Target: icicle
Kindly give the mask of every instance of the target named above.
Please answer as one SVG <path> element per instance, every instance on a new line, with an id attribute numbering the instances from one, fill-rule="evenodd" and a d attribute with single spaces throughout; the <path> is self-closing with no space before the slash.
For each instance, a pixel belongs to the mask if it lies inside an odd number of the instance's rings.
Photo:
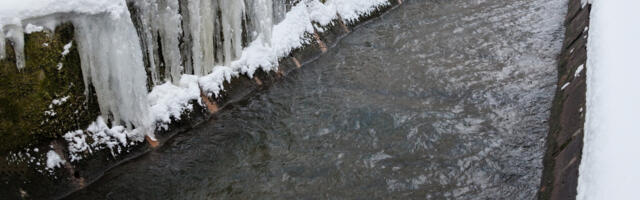
<path id="1" fill-rule="evenodd" d="M 160 30 L 160 35 L 162 42 L 163 57 L 167 66 L 165 72 L 165 77 L 171 77 L 171 79 L 175 84 L 179 81 L 183 70 L 181 54 L 179 46 L 180 42 L 179 40 L 182 33 L 181 21 L 181 17 L 179 13 L 179 5 L 177 0 L 164 0 L 160 5 L 160 15 L 158 23 L 162 28 Z"/>
<path id="2" fill-rule="evenodd" d="M 273 26 L 273 21 L 274 16 L 273 9 L 273 4 L 272 0 L 251 0 L 248 6 L 248 16 L 251 18 L 252 26 L 250 30 L 251 40 L 255 40 L 259 35 L 263 35 L 264 41 L 266 44 L 270 44 L 271 34 L 271 30 Z"/>
<path id="3" fill-rule="evenodd" d="M 190 2 L 189 3 L 189 18 L 191 31 L 192 41 L 193 71 L 195 75 L 202 76 L 210 72 L 215 64 L 214 35 L 214 21 L 216 17 L 217 6 L 210 0 L 195 0 Z"/>
<path id="4" fill-rule="evenodd" d="M 272 0 L 273 2 L 272 13 L 273 11 L 273 24 L 276 24 L 282 21 L 284 18 L 287 11 L 287 5 L 286 0 Z"/>
<path id="5" fill-rule="evenodd" d="M 142 1 L 134 1 L 140 11 L 143 39 L 147 49 L 146 53 L 150 61 L 150 66 L 153 83 L 158 84 L 167 80 L 172 80 L 175 84 L 179 79 L 183 69 L 182 64 L 182 60 L 179 45 L 180 34 L 182 33 L 181 22 L 181 17 L 178 11 L 179 8 L 178 1 L 172 0 L 146 0 Z M 161 63 L 164 63 L 165 71 L 159 73 L 158 68 Z M 165 80 L 158 80 L 160 73 L 164 73 Z"/>
<path id="6" fill-rule="evenodd" d="M 95 88 L 101 112 L 105 118 L 112 114 L 114 124 L 124 123 L 129 128 L 151 128 L 152 124 L 149 115 L 147 101 L 146 74 L 142 58 L 142 52 L 138 37 L 128 12 L 124 12 L 117 16 L 101 15 L 77 17 L 73 21 L 76 33 L 76 40 L 78 44 L 78 51 L 81 57 L 81 67 L 83 72 L 86 89 L 90 81 Z"/>
<path id="7" fill-rule="evenodd" d="M 159 84 L 165 81 L 170 80 L 176 83 L 180 78 L 181 72 L 183 71 L 181 53 L 179 47 L 180 34 L 182 33 L 181 22 L 181 17 L 178 11 L 179 8 L 178 1 L 166 0 L 145 0 L 143 1 L 135 1 L 140 13 L 141 25 L 142 39 L 147 49 L 145 51 L 150 62 L 150 68 L 154 84 Z M 166 71 L 160 73 L 158 69 L 163 62 Z M 163 73 L 166 80 L 159 80 L 160 74 Z"/>
<path id="8" fill-rule="evenodd" d="M 201 25 L 200 4 L 200 0 L 194 0 L 189 2 L 188 3 L 189 23 L 190 33 L 192 38 L 191 42 L 192 60 L 192 66 L 194 74 L 200 76 L 203 74 L 202 65 L 203 53 L 201 49 L 200 40 L 201 36 Z"/>
<path id="9" fill-rule="evenodd" d="M 140 27 L 141 35 L 141 39 L 144 44 L 146 48 L 144 52 L 146 54 L 149 61 L 149 67 L 152 83 L 155 85 L 161 84 L 159 78 L 157 63 L 160 63 L 156 57 L 157 48 L 155 48 L 154 31 L 151 27 L 152 13 L 151 5 L 149 1 L 134 1 L 137 3 L 141 17 L 140 16 L 141 29 Z"/>
<path id="10" fill-rule="evenodd" d="M 6 55 L 5 50 L 5 39 L 4 32 L 2 26 L 0 26 L 0 60 L 4 59 Z"/>
<path id="11" fill-rule="evenodd" d="M 140 34 L 140 40 L 144 45 L 144 49 L 143 53 L 146 54 L 147 58 L 149 62 L 149 69 L 151 77 L 151 82 L 155 85 L 161 84 L 161 83 L 158 77 L 158 68 L 157 64 L 159 63 L 158 59 L 155 57 L 157 50 L 155 47 L 153 30 L 151 27 L 152 11 L 151 7 L 150 2 L 145 0 L 146 1 L 133 1 L 139 10 L 140 20 L 140 28 L 139 26 Z"/>
<path id="12" fill-rule="evenodd" d="M 245 8 L 244 1 L 234 0 L 221 0 L 221 16 L 224 41 L 223 39 L 224 65 L 228 65 L 234 60 L 241 55 L 242 47 L 242 21 L 244 17 L 245 13 Z"/>
<path id="13" fill-rule="evenodd" d="M 4 26 L 7 31 L 5 37 L 10 41 L 12 42 L 15 55 L 17 69 L 20 70 L 24 68 L 25 66 L 24 43 L 24 35 L 22 27 L 19 21 L 17 22 L 13 22 L 17 24 L 13 25 Z M 4 49 L 2 50 L 5 56 L 7 54 L 6 53 Z"/>

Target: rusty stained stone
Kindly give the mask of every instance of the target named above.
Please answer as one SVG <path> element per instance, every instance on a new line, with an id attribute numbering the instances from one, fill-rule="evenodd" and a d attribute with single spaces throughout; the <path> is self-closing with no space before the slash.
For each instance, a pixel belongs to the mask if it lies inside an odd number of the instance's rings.
<path id="1" fill-rule="evenodd" d="M 294 63 L 297 68 L 301 68 L 301 63 L 299 62 L 297 58 L 293 57 L 291 57 Z"/>
<path id="2" fill-rule="evenodd" d="M 314 31 L 313 36 L 316 41 L 317 42 L 322 53 L 326 53 L 328 49 L 326 45 L 321 39 L 317 32 L 318 31 Z"/>
<path id="3" fill-rule="evenodd" d="M 349 33 L 351 32 L 349 28 L 344 23 L 343 19 L 340 14 L 337 14 L 338 22 L 339 26 L 343 29 L 344 32 L 345 30 L 345 33 Z M 400 1 L 402 0 L 398 0 Z"/>
<path id="4" fill-rule="evenodd" d="M 282 78 L 284 75 L 284 71 L 283 73 L 282 69 L 278 69 L 275 74 L 275 77 L 278 79 Z"/>
<path id="5" fill-rule="evenodd" d="M 86 186 L 86 182 L 84 178 L 79 176 L 75 176 L 76 172 L 76 171 L 68 160 L 67 156 L 66 155 L 63 150 L 64 146 L 59 141 L 55 140 L 51 142 L 51 146 L 53 146 L 53 148 L 54 152 L 60 156 L 65 161 L 64 163 L 64 167 L 66 171 L 70 174 L 71 182 L 74 186 L 76 188 L 81 189 L 79 188 L 84 188 Z"/>
<path id="6" fill-rule="evenodd" d="M 210 101 L 208 97 L 202 91 L 201 93 L 201 97 L 202 101 L 206 106 L 209 113 L 214 113 L 218 112 L 219 108 L 216 103 Z"/>
<path id="7" fill-rule="evenodd" d="M 254 82 L 255 80 L 256 84 L 260 86 L 264 84 L 263 83 L 258 77 L 254 77 Z"/>
<path id="8" fill-rule="evenodd" d="M 159 142 L 157 140 L 153 139 L 147 135 L 146 134 L 145 139 L 149 145 L 153 148 L 155 148 L 159 146 Z"/>

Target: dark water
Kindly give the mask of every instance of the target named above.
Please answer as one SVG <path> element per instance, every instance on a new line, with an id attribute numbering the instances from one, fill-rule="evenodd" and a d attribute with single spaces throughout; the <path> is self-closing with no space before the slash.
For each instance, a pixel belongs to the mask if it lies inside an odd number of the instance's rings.
<path id="1" fill-rule="evenodd" d="M 544 139 L 547 129 L 546 123 L 556 79 L 555 56 L 559 51 L 563 33 L 562 25 L 566 0 L 416 0 L 406 2 L 402 6 L 358 29 L 325 55 L 248 100 L 222 112 L 213 120 L 175 138 L 162 148 L 108 172 L 102 179 L 69 197 L 75 199 L 323 199 L 413 198 L 419 199 L 531 199 L 535 197 L 541 174 Z"/>

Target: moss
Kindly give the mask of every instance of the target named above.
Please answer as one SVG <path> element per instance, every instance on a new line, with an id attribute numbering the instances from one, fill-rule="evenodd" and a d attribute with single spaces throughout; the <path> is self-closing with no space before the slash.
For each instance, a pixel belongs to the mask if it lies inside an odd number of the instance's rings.
<path id="1" fill-rule="evenodd" d="M 6 46 L 7 58 L 0 61 L 0 138 L 0 152 L 4 152 L 23 148 L 31 144 L 48 141 L 53 138 L 57 138 L 68 131 L 85 127 L 99 115 L 95 94 L 90 95 L 91 99 L 86 97 L 79 55 L 74 40 L 74 27 L 68 23 L 60 26 L 53 33 L 37 32 L 25 36 L 25 48 L 26 64 L 24 69 L 18 70 L 15 63 L 15 57 L 13 49 L 8 41 Z M 52 105 L 52 100 L 68 96 L 68 100 L 60 105 Z M 66 57 L 62 55 L 65 45 L 73 41 L 73 45 Z M 45 114 L 46 110 L 56 112 L 54 116 Z M 58 69 L 59 62 L 63 67 Z"/>

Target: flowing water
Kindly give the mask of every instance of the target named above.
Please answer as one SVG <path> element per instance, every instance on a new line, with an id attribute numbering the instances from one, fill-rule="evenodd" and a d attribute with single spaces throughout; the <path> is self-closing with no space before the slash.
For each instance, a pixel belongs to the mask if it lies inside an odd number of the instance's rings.
<path id="1" fill-rule="evenodd" d="M 562 23 L 566 8 L 566 0 L 408 0 L 398 8 L 360 27 L 319 59 L 288 75 L 284 80 L 221 112 L 207 123 L 174 138 L 161 148 L 107 172 L 104 177 L 85 189 L 71 195 L 69 199 L 292 199 L 394 198 L 439 199 L 534 199 L 540 180 L 548 116 L 556 80 L 555 59 L 560 49 L 563 33 Z"/>

